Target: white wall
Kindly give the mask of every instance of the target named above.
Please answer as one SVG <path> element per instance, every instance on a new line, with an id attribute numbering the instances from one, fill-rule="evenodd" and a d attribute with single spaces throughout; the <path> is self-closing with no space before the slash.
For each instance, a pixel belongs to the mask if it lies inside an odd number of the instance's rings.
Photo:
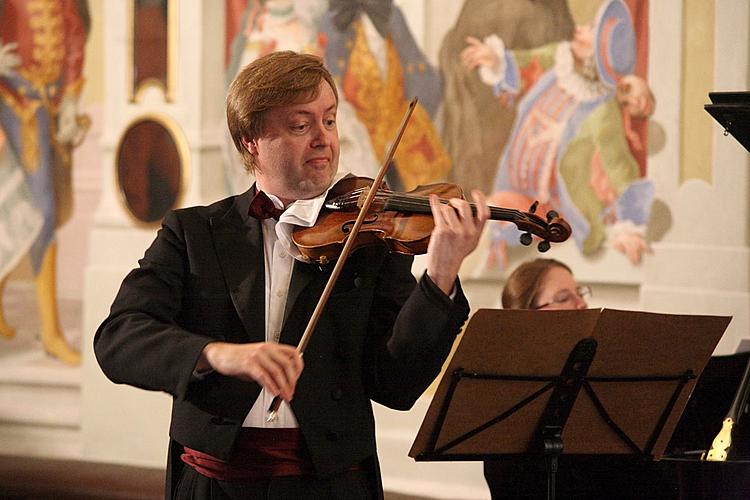
<path id="1" fill-rule="evenodd" d="M 177 36 L 174 100 L 168 101 L 157 89 L 148 89 L 136 103 L 130 101 L 128 50 L 128 31 L 131 1 L 106 2 L 103 17 L 105 40 L 105 96 L 106 118 L 101 144 L 102 171 L 101 194 L 89 240 L 89 259 L 86 265 L 83 296 L 84 349 L 82 399 L 83 416 L 81 429 L 82 455 L 91 460 L 161 467 L 165 466 L 169 410 L 169 398 L 163 394 L 151 393 L 124 386 L 115 386 L 103 376 L 93 356 L 92 340 L 97 327 L 106 316 L 121 281 L 127 272 L 134 267 L 156 234 L 156 228 L 135 223 L 122 202 L 115 183 L 116 176 L 115 157 L 120 137 L 132 122 L 146 116 L 157 115 L 174 127 L 172 131 L 186 144 L 184 163 L 185 192 L 181 199 L 184 205 L 201 204 L 224 196 L 224 180 L 221 165 L 221 145 L 224 122 L 223 107 L 224 97 L 223 58 L 215 55 L 223 53 L 224 2 L 169 1 L 170 15 L 176 14 Z"/>
<path id="2" fill-rule="evenodd" d="M 644 309 L 662 312 L 729 315 L 734 317 L 715 354 L 730 354 L 736 351 L 741 340 L 748 338 L 750 330 L 749 313 L 750 299 L 748 239 L 748 212 L 749 154 L 733 137 L 724 137 L 718 124 L 714 125 L 713 181 L 689 180 L 681 184 L 679 180 L 680 158 L 680 114 L 681 80 L 674 75 L 681 75 L 681 41 L 684 35 L 681 24 L 669 20 L 680 19 L 682 2 L 666 2 L 651 2 L 652 27 L 659 26 L 652 33 L 650 52 L 653 56 L 650 65 L 651 83 L 659 101 L 653 120 L 663 127 L 668 138 L 665 147 L 650 159 L 649 172 L 656 185 L 657 194 L 671 209 L 673 225 L 663 239 L 653 245 L 653 253 L 645 261 L 641 300 Z M 714 90 L 748 90 L 748 3 L 743 1 L 722 0 L 716 2 L 715 67 L 705 69 L 715 75 Z"/>

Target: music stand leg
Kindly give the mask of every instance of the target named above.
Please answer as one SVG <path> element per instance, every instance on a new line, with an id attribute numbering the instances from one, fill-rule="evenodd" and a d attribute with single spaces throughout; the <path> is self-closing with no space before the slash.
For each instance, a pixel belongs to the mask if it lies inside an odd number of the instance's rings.
<path id="1" fill-rule="evenodd" d="M 545 428 L 544 432 L 543 443 L 544 448 L 543 452 L 546 468 L 547 500 L 555 500 L 556 492 L 556 474 L 558 469 L 559 457 L 562 453 L 563 449 L 563 442 L 560 436 L 560 428 Z"/>
<path id="2" fill-rule="evenodd" d="M 556 377 L 555 386 L 541 417 L 538 429 L 540 441 L 547 471 L 547 500 L 555 500 L 556 475 L 558 467 L 558 460 L 563 450 L 562 432 L 594 357 L 596 353 L 597 343 L 594 338 L 584 338 L 579 341 L 571 351 L 564 367 L 559 377 Z"/>

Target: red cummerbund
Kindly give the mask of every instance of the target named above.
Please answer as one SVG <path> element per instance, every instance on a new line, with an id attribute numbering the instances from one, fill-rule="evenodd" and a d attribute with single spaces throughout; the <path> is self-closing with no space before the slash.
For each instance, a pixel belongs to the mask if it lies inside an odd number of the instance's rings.
<path id="1" fill-rule="evenodd" d="M 298 428 L 265 428 L 243 427 L 240 432 L 232 459 L 227 463 L 205 453 L 185 447 L 181 460 L 204 476 L 225 481 L 252 481 L 277 476 L 305 475 L 314 473 L 313 467 L 302 434 Z"/>

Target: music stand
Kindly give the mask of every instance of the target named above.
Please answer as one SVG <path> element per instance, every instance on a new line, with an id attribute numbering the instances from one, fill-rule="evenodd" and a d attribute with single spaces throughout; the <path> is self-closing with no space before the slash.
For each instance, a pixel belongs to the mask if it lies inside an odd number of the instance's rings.
<path id="1" fill-rule="evenodd" d="M 727 317 L 661 314 L 604 309 L 570 311 L 482 310 L 476 312 L 468 324 L 458 347 L 437 389 L 409 455 L 417 461 L 482 460 L 519 457 L 537 457 L 546 461 L 548 498 L 554 498 L 557 457 L 562 453 L 590 455 L 606 454 L 638 456 L 657 460 L 661 457 L 695 383 L 731 319 Z"/>

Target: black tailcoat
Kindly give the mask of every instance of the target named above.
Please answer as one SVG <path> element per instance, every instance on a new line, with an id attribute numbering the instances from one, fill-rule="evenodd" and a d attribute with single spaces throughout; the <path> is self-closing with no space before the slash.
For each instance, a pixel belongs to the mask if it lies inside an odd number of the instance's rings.
<path id="1" fill-rule="evenodd" d="M 236 437 L 261 388 L 258 384 L 212 373 L 198 379 L 193 372 L 205 344 L 215 341 L 242 343 L 265 341 L 263 242 L 260 222 L 246 214 L 252 191 L 205 206 L 170 211 L 149 250 L 124 280 L 106 319 L 99 328 L 94 339 L 95 354 L 103 371 L 112 381 L 151 390 L 167 392 L 173 396 L 167 481 L 167 496 L 175 485 L 183 465 L 178 456 L 184 445 L 227 461 L 231 457 Z M 291 404 L 319 477 L 331 476 L 363 462 L 372 464 L 373 477 L 379 484 L 372 400 L 393 409 L 408 410 L 437 375 L 470 309 L 459 285 L 453 301 L 444 294 L 425 275 L 417 284 L 411 272 L 412 257 L 388 253 L 384 246 L 360 248 L 349 257 L 304 354 L 305 365 Z M 296 346 L 334 267 L 295 262 L 280 341 Z"/>

